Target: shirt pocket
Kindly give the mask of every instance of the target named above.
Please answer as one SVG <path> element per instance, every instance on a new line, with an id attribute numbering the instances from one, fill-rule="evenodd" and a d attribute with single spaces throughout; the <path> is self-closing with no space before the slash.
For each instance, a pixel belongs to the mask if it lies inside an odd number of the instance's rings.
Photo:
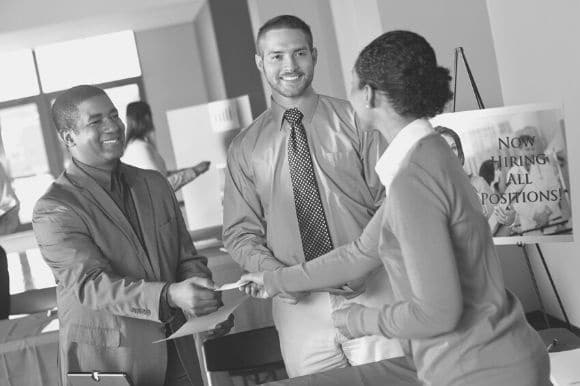
<path id="1" fill-rule="evenodd" d="M 67 335 L 69 341 L 84 344 L 95 346 L 110 347 L 119 347 L 121 339 L 120 333 L 117 329 L 91 327 L 73 324 L 68 328 Z"/>
<path id="2" fill-rule="evenodd" d="M 346 181 L 354 183 L 365 183 L 362 173 L 362 164 L 360 159 L 355 151 L 349 151 L 327 152 L 322 150 L 317 153 L 317 160 L 322 171 L 333 179 L 337 179 L 340 181 Z"/>

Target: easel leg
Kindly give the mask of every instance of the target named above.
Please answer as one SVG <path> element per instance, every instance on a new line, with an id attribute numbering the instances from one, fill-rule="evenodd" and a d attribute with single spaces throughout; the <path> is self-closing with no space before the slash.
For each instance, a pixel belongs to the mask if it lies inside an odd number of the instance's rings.
<path id="1" fill-rule="evenodd" d="M 539 302 L 541 311 L 545 322 L 546 328 L 550 328 L 550 325 L 541 296 L 535 275 L 531 264 L 530 259 L 524 244 L 518 242 L 518 246 L 522 249 L 528 268 L 533 284 L 536 295 Z"/>
<path id="2" fill-rule="evenodd" d="M 568 330 L 572 331 L 571 325 L 568 317 L 556 287 L 550 271 L 548 267 L 541 249 L 538 243 L 535 244 L 540 257 L 549 280 L 557 300 L 561 310 L 567 326 Z"/>

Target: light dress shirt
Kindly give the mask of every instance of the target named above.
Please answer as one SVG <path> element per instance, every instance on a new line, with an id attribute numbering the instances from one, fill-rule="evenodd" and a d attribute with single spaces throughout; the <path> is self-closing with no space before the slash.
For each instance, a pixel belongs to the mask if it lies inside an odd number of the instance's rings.
<path id="1" fill-rule="evenodd" d="M 223 239 L 228 252 L 244 269 L 252 272 L 270 270 L 303 262 L 304 258 L 296 213 L 287 157 L 288 139 L 291 127 L 283 118 L 285 109 L 272 100 L 272 106 L 234 139 L 229 149 L 225 185 Z M 313 93 L 301 104 L 296 106 L 304 115 L 302 122 L 307 136 L 314 169 L 332 241 L 335 247 L 348 243 L 358 237 L 384 198 L 384 190 L 374 170 L 374 166 L 387 144 L 379 133 L 362 131 L 356 124 L 354 112 L 349 102 Z"/>

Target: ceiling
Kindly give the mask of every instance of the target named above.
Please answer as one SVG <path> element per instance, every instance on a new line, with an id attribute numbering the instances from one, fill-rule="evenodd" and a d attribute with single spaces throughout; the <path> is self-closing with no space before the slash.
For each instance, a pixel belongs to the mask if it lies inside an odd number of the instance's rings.
<path id="1" fill-rule="evenodd" d="M 64 0 L 0 0 L 0 51 L 33 47 L 44 44 L 130 29 L 135 30 L 144 30 L 193 21 L 207 0 L 104 0 L 94 1 Z"/>

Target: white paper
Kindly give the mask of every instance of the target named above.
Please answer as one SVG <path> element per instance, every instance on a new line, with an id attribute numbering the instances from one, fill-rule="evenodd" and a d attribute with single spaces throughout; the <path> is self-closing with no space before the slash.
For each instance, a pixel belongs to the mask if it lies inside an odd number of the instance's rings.
<path id="1" fill-rule="evenodd" d="M 241 279 L 236 282 L 232 283 L 228 283 L 224 284 L 217 288 L 216 287 L 216 291 L 223 291 L 240 288 L 241 287 L 249 283 L 249 282 L 250 281 Z"/>
<path id="2" fill-rule="evenodd" d="M 184 336 L 207 331 L 214 329 L 218 324 L 225 321 L 234 310 L 246 300 L 248 299 L 248 296 L 242 296 L 232 304 L 221 308 L 215 312 L 210 314 L 194 318 L 188 321 L 178 330 L 168 337 L 154 342 L 155 343 L 173 339 Z"/>
<path id="3" fill-rule="evenodd" d="M 580 384 L 580 368 L 578 365 L 580 362 L 580 349 L 550 353 L 551 381 L 557 386 L 576 385 Z"/>

